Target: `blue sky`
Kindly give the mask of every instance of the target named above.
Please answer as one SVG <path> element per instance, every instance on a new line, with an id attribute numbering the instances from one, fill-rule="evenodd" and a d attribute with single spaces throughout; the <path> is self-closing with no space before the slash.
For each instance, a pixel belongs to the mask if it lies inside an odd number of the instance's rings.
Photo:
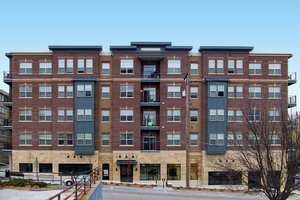
<path id="1" fill-rule="evenodd" d="M 300 64 L 300 3 L 296 0 L 277 1 L 269 0 L 253 0 L 249 1 L 235 0 L 191 0 L 187 1 L 159 0 L 108 0 L 87 0 L 83 1 L 69 0 L 53 0 L 49 1 L 35 0 L 16 0 L 14 1 L 3 1 L 0 5 L 0 72 L 9 70 L 8 60 L 4 53 L 12 51 L 48 51 L 48 45 L 102 45 L 104 51 L 109 51 L 110 45 L 129 45 L 131 41 L 170 42 L 175 45 L 193 46 L 193 51 L 197 51 L 200 46 L 220 46 L 224 45 L 253 46 L 255 52 L 291 52 L 293 56 L 289 61 L 289 72 L 297 72 Z M 300 100 L 299 83 L 289 87 L 289 94 L 298 94 L 298 104 L 300 107 Z M 7 91 L 8 87 L 3 82 L 3 76 L 0 76 L 0 87 Z"/>

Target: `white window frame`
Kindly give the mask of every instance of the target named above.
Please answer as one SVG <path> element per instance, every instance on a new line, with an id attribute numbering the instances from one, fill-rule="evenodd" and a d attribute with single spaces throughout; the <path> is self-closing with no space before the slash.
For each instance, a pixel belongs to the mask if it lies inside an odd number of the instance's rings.
<path id="1" fill-rule="evenodd" d="M 181 60 L 179 59 L 169 59 L 168 62 L 168 74 L 180 74 L 181 72 Z"/>

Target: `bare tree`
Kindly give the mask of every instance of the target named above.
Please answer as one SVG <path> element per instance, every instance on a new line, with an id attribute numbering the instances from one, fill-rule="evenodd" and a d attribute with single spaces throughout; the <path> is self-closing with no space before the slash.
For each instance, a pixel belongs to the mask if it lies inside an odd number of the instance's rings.
<path id="1" fill-rule="evenodd" d="M 300 135 L 297 129 L 297 123 L 296 118 L 292 115 L 288 114 L 288 110 L 283 110 L 284 106 L 277 106 L 276 108 L 272 109 L 267 108 L 267 105 L 255 106 L 249 103 L 247 109 L 243 109 L 245 131 L 243 133 L 243 144 L 238 144 L 229 148 L 225 156 L 224 154 L 225 159 L 235 160 L 235 162 L 213 162 L 214 166 L 232 173 L 242 173 L 244 180 L 248 186 L 248 188 L 258 188 L 271 200 L 284 200 L 288 198 L 293 190 L 295 190 L 295 176 L 298 169 L 300 158 Z M 229 126 L 228 129 L 233 128 Z"/>

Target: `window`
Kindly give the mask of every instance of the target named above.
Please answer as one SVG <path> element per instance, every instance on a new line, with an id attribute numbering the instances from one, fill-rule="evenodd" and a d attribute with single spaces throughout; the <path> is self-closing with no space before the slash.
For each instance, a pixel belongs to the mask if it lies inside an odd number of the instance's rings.
<path id="1" fill-rule="evenodd" d="M 190 68 L 191 68 L 190 71 L 191 75 L 197 75 L 199 73 L 198 70 L 198 63 L 191 63 Z"/>
<path id="2" fill-rule="evenodd" d="M 181 180 L 181 164 L 167 164 L 167 180 Z"/>
<path id="3" fill-rule="evenodd" d="M 92 121 L 92 109 L 77 109 L 77 121 Z"/>
<path id="4" fill-rule="evenodd" d="M 21 62 L 19 66 L 20 67 L 19 72 L 21 74 L 32 74 L 32 63 L 28 62 Z"/>
<path id="5" fill-rule="evenodd" d="M 127 86 L 120 86 L 120 97 L 123 98 L 133 97 L 133 86 L 129 86 L 125 85 Z"/>
<path id="6" fill-rule="evenodd" d="M 209 69 L 208 73 L 211 74 L 215 74 L 215 73 L 219 74 L 223 74 L 224 72 L 224 61 L 222 60 L 209 60 L 208 63 L 208 69 L 209 67 L 208 71 Z M 217 67 L 216 65 L 217 62 Z"/>
<path id="7" fill-rule="evenodd" d="M 24 98 L 31 98 L 32 96 L 32 86 L 20 86 L 19 89 L 19 97 Z"/>
<path id="8" fill-rule="evenodd" d="M 32 145 L 32 134 L 26 133 L 21 133 L 19 136 L 19 145 Z"/>
<path id="9" fill-rule="evenodd" d="M 51 146 L 52 144 L 52 134 L 50 133 L 42 133 L 44 134 L 39 134 L 39 145 L 44 146 Z"/>
<path id="10" fill-rule="evenodd" d="M 73 86 L 58 86 L 58 96 L 59 98 L 63 98 L 68 97 L 68 98 L 73 97 Z"/>
<path id="11" fill-rule="evenodd" d="M 194 86 L 190 87 L 190 98 L 198 98 L 198 87 Z"/>
<path id="12" fill-rule="evenodd" d="M 241 185 L 242 183 L 242 172 L 234 171 L 216 171 L 212 172 L 208 172 L 208 184 L 211 185 Z"/>
<path id="13" fill-rule="evenodd" d="M 78 133 L 77 136 L 77 145 L 80 146 L 91 146 L 92 144 L 92 134 L 90 133 Z"/>
<path id="14" fill-rule="evenodd" d="M 243 96 L 243 87 L 241 86 L 228 86 L 227 91 L 228 93 L 227 94 L 228 98 L 234 98 L 234 97 L 238 98 L 242 98 Z"/>
<path id="15" fill-rule="evenodd" d="M 248 121 L 260 121 L 261 117 L 261 111 L 259 110 L 250 110 L 248 116 Z"/>
<path id="16" fill-rule="evenodd" d="M 31 163 L 19 163 L 19 171 L 22 172 L 33 172 L 33 164 Z"/>
<path id="17" fill-rule="evenodd" d="M 198 145 L 198 133 L 190 133 L 190 144 L 191 146 L 195 146 Z"/>
<path id="18" fill-rule="evenodd" d="M 261 75 L 261 64 L 259 63 L 250 63 L 249 66 L 249 74 L 252 75 Z"/>
<path id="19" fill-rule="evenodd" d="M 133 59 L 121 59 L 120 63 L 121 62 L 120 70 L 121 74 L 132 74 L 133 72 Z"/>
<path id="20" fill-rule="evenodd" d="M 149 110 L 145 110 L 144 112 L 143 110 L 143 116 L 144 120 L 143 125 L 146 126 L 152 126 L 156 125 L 156 111 Z"/>
<path id="21" fill-rule="evenodd" d="M 176 122 L 180 121 L 180 110 L 178 109 L 171 109 L 167 110 L 167 121 L 172 122 Z"/>
<path id="22" fill-rule="evenodd" d="M 239 122 L 243 121 L 242 114 L 242 110 L 233 110 L 229 109 L 227 112 L 227 120 L 228 122 L 232 122 L 234 121 Z"/>
<path id="23" fill-rule="evenodd" d="M 161 180 L 161 171 L 160 164 L 140 164 L 140 180 L 151 180 L 155 181 L 157 180 Z"/>
<path id="24" fill-rule="evenodd" d="M 177 74 L 181 73 L 181 60 L 168 60 L 168 74 Z"/>
<path id="25" fill-rule="evenodd" d="M 243 144 L 243 137 L 242 133 L 238 133 L 234 134 L 232 133 L 228 133 L 227 136 L 227 145 L 230 146 L 242 146 Z"/>
<path id="26" fill-rule="evenodd" d="M 93 59 L 86 59 L 86 73 L 88 74 L 92 74 L 93 72 Z"/>
<path id="27" fill-rule="evenodd" d="M 179 98 L 180 96 L 180 86 L 168 86 L 168 98 Z"/>
<path id="28" fill-rule="evenodd" d="M 80 97 L 91 97 L 92 95 L 92 85 L 88 85 L 89 84 L 85 85 L 77 85 L 77 96 Z"/>
<path id="29" fill-rule="evenodd" d="M 105 75 L 109 75 L 110 73 L 110 63 L 102 63 L 102 74 Z"/>
<path id="30" fill-rule="evenodd" d="M 269 134 L 269 144 L 272 146 L 279 146 L 281 143 L 280 139 L 280 135 L 278 134 Z"/>
<path id="31" fill-rule="evenodd" d="M 40 63 L 39 64 L 39 73 L 42 74 L 52 74 L 52 63 L 50 62 L 42 62 Z"/>
<path id="32" fill-rule="evenodd" d="M 120 110 L 120 121 L 123 122 L 133 122 L 133 110 Z"/>
<path id="33" fill-rule="evenodd" d="M 234 110 L 228 110 L 227 113 L 227 121 L 230 122 L 234 121 Z"/>
<path id="34" fill-rule="evenodd" d="M 39 97 L 42 98 L 48 98 L 52 97 L 52 87 L 50 86 L 40 86 L 39 89 Z"/>
<path id="35" fill-rule="evenodd" d="M 77 72 L 80 73 L 84 73 L 84 59 L 78 59 L 77 62 Z"/>
<path id="36" fill-rule="evenodd" d="M 276 99 L 277 98 L 281 98 L 281 88 L 277 86 L 269 86 L 268 89 L 268 98 Z"/>
<path id="37" fill-rule="evenodd" d="M 65 110 L 63 109 L 59 109 L 58 112 L 58 121 L 69 121 L 69 122 L 73 121 L 73 110 L 69 109 Z"/>
<path id="38" fill-rule="evenodd" d="M 209 86 L 210 97 L 224 97 L 225 95 L 225 86 L 223 85 L 215 85 L 213 84 Z"/>
<path id="39" fill-rule="evenodd" d="M 244 121 L 243 120 L 243 114 L 242 110 L 236 110 L 235 113 L 236 117 L 235 115 L 236 118 L 235 121 L 240 122 Z"/>
<path id="40" fill-rule="evenodd" d="M 257 134 L 250 133 L 248 136 L 248 145 L 259 145 L 261 142 L 261 136 Z"/>
<path id="41" fill-rule="evenodd" d="M 42 121 L 52 121 L 52 110 L 50 109 L 42 109 L 40 110 L 39 111 L 39 120 Z"/>
<path id="42" fill-rule="evenodd" d="M 219 146 L 217 145 L 223 146 L 224 144 L 224 134 L 222 133 L 213 133 L 209 135 L 209 144 L 211 145 L 215 145 Z"/>
<path id="43" fill-rule="evenodd" d="M 110 134 L 108 133 L 103 133 L 102 136 L 102 146 L 109 146 L 110 144 Z"/>
<path id="44" fill-rule="evenodd" d="M 228 60 L 228 74 L 243 74 L 243 60 Z"/>
<path id="45" fill-rule="evenodd" d="M 180 144 L 180 133 L 168 133 L 167 136 L 167 145 L 170 146 L 179 146 Z"/>
<path id="46" fill-rule="evenodd" d="M 270 62 L 269 67 L 268 74 L 271 75 L 280 75 L 281 73 L 281 64 L 277 63 L 273 63 L 271 64 Z"/>
<path id="47" fill-rule="evenodd" d="M 59 133 L 58 136 L 58 145 L 61 146 L 72 146 L 73 144 L 73 134 L 71 133 Z"/>
<path id="48" fill-rule="evenodd" d="M 69 58 L 69 59 L 60 58 L 62 59 L 58 59 L 58 73 L 60 74 L 69 73 L 73 73 L 73 59 Z M 67 63 L 67 66 L 64 64 Z"/>
<path id="49" fill-rule="evenodd" d="M 78 59 L 77 62 L 77 72 L 79 73 L 83 73 L 92 74 L 93 72 L 93 59 L 86 59 L 80 58 L 82 59 Z"/>
<path id="50" fill-rule="evenodd" d="M 22 121 L 32 121 L 32 110 L 30 109 L 22 109 L 20 110 L 19 111 L 19 120 Z"/>
<path id="51" fill-rule="evenodd" d="M 248 92 L 249 98 L 261 98 L 261 87 L 255 86 L 250 86 L 248 89 L 249 94 Z"/>
<path id="52" fill-rule="evenodd" d="M 280 111 L 278 110 L 270 110 L 269 109 L 268 114 L 269 121 L 275 122 L 276 120 L 276 122 L 280 121 Z"/>
<path id="53" fill-rule="evenodd" d="M 197 122 L 198 120 L 198 110 L 190 110 L 190 121 L 193 122 Z"/>
<path id="54" fill-rule="evenodd" d="M 133 145 L 133 134 L 131 133 L 121 133 L 120 136 L 120 144 L 125 146 L 130 145 L 130 146 Z"/>
<path id="55" fill-rule="evenodd" d="M 106 99 L 110 98 L 110 87 L 108 86 L 102 86 L 102 99 Z"/>
<path id="56" fill-rule="evenodd" d="M 210 109 L 209 117 L 210 121 L 224 121 L 225 118 L 224 113 L 224 109 Z"/>
<path id="57" fill-rule="evenodd" d="M 227 145 L 229 146 L 233 146 L 234 144 L 234 134 L 230 133 L 228 133 L 227 136 Z"/>
<path id="58" fill-rule="evenodd" d="M 102 110 L 102 122 L 108 122 L 110 119 L 110 114 L 109 110 Z"/>

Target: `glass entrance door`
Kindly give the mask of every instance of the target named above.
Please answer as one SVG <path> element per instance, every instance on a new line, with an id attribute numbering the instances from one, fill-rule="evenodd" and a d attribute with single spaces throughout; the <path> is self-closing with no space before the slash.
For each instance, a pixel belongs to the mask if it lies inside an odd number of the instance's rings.
<path id="1" fill-rule="evenodd" d="M 120 181 L 123 182 L 133 182 L 133 165 L 129 163 L 128 164 L 124 164 L 120 165 Z"/>
<path id="2" fill-rule="evenodd" d="M 143 150 L 156 150 L 156 136 L 154 135 L 144 135 L 143 138 Z"/>

